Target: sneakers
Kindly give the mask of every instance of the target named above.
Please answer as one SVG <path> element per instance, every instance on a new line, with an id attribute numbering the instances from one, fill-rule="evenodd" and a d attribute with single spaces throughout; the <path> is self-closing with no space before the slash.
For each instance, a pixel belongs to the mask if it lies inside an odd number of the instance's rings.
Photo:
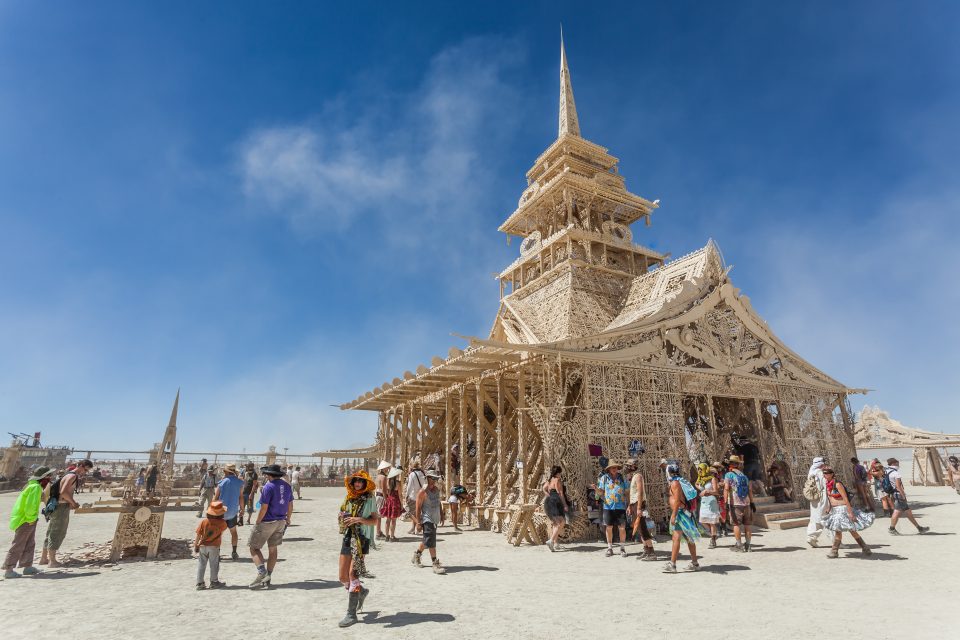
<path id="1" fill-rule="evenodd" d="M 211 581 L 209 588 L 212 589 L 217 589 L 226 587 L 226 586 L 225 582 L 219 581 Z"/>
<path id="2" fill-rule="evenodd" d="M 39 575 L 41 571 L 32 566 L 28 566 L 23 569 L 21 573 L 25 576 Z"/>
<path id="3" fill-rule="evenodd" d="M 690 562 L 689 564 L 684 567 L 685 571 L 695 572 L 700 570 L 700 566 L 699 564 L 694 562 Z"/>
<path id="4" fill-rule="evenodd" d="M 412 560 L 412 564 L 416 567 L 420 568 L 423 567 L 422 560 L 421 561 L 422 556 L 422 552 L 416 551 L 413 556 Z"/>
<path id="5" fill-rule="evenodd" d="M 708 545 L 708 549 L 713 549 L 717 548 L 717 544 L 716 539 L 715 537 L 712 537 Z"/>
<path id="6" fill-rule="evenodd" d="M 231 555 L 232 560 L 236 561 L 240 560 L 240 557 L 237 551 L 233 551 Z"/>
<path id="7" fill-rule="evenodd" d="M 613 551 L 612 547 L 608 547 L 605 553 L 605 557 L 612 557 L 613 555 Z"/>
<path id="8" fill-rule="evenodd" d="M 651 549 L 645 549 L 643 553 L 638 557 L 642 561 L 647 561 L 656 560 L 656 553 Z"/>
<path id="9" fill-rule="evenodd" d="M 731 549 L 731 551 L 736 552 L 744 552 L 744 548 L 742 544 L 738 541 Z"/>
<path id="10" fill-rule="evenodd" d="M 22 577 L 21 575 L 12 569 L 4 571 L 4 579 L 13 579 Z"/>
<path id="11" fill-rule="evenodd" d="M 196 584 L 196 590 L 200 591 L 201 590 L 206 590 L 207 588 L 205 584 L 206 583 L 201 582 Z"/>
<path id="12" fill-rule="evenodd" d="M 918 534 L 924 534 L 930 531 L 930 527 L 923 526 L 919 526 L 918 529 Z M 26 570 L 24 570 L 25 575 L 26 574 Z"/>
<path id="13" fill-rule="evenodd" d="M 625 558 L 627 557 L 627 553 L 625 547 L 621 546 L 620 549 L 620 556 Z"/>
<path id="14" fill-rule="evenodd" d="M 807 540 L 807 544 L 812 548 L 816 548 L 818 546 L 818 542 L 816 539 L 808 538 Z"/>
<path id="15" fill-rule="evenodd" d="M 446 574 L 446 568 L 442 567 L 439 560 L 435 559 L 432 564 L 434 573 L 440 575 Z"/>
<path id="16" fill-rule="evenodd" d="M 663 573 L 677 574 L 677 569 L 675 564 L 671 562 L 667 562 L 663 569 Z"/>
<path id="17" fill-rule="evenodd" d="M 891 535 L 897 536 L 902 535 L 893 527 L 889 527 L 887 532 Z"/>
<path id="18" fill-rule="evenodd" d="M 555 549 L 552 541 L 550 540 L 548 540 L 546 544 L 546 545 L 551 552 L 553 552 L 557 549 Z"/>
<path id="19" fill-rule="evenodd" d="M 744 543 L 743 548 L 743 552 L 746 553 L 750 552 L 751 548 L 751 541 L 750 543 L 749 541 Z"/>
<path id="20" fill-rule="evenodd" d="M 265 588 L 268 586 L 270 578 L 267 572 L 259 573 L 259 571 L 257 576 L 254 580 L 248 587 L 252 589 L 259 588 Z"/>

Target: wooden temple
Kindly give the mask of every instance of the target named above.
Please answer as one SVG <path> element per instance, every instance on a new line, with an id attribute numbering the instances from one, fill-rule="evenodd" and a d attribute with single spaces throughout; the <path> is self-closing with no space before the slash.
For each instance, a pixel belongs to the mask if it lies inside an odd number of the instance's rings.
<path id="1" fill-rule="evenodd" d="M 565 52 L 561 41 L 559 135 L 527 173 L 527 187 L 499 231 L 522 239 L 518 258 L 499 274 L 501 300 L 490 334 L 378 386 L 340 408 L 378 412 L 377 446 L 381 457 L 407 468 L 411 456 L 438 453 L 446 482 L 453 478 L 451 449 L 459 444 L 462 482 L 476 493 L 477 511 L 495 526 L 535 511 L 543 496 L 540 489 L 551 465 L 560 465 L 577 511 L 570 537 L 582 536 L 587 531 L 586 492 L 599 473 L 597 446 L 610 459 L 637 458 L 648 485 L 647 505 L 657 521 L 666 516 L 660 459 L 675 459 L 684 464 L 718 460 L 735 450 L 763 470 L 775 463 L 784 468 L 798 498 L 812 457 L 825 454 L 843 475 L 850 473 L 847 461 L 855 452 L 848 394 L 854 391 L 814 367 L 780 341 L 731 281 L 718 246 L 711 241 L 699 250 L 676 260 L 634 242 L 632 223 L 642 220 L 648 225 L 658 203 L 628 192 L 616 158 L 581 134 Z"/>

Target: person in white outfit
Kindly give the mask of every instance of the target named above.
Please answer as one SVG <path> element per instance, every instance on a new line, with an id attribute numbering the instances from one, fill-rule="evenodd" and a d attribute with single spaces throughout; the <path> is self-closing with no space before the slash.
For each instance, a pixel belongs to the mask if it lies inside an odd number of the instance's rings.
<path id="1" fill-rule="evenodd" d="M 825 463 L 824 458 L 819 456 L 814 458 L 811 466 L 808 472 L 808 478 L 815 477 L 819 488 L 821 497 L 819 502 L 815 504 L 811 503 L 809 521 L 807 528 L 807 543 L 812 547 L 817 547 L 819 538 L 824 528 L 822 520 L 827 502 L 826 485 L 822 469 Z"/>

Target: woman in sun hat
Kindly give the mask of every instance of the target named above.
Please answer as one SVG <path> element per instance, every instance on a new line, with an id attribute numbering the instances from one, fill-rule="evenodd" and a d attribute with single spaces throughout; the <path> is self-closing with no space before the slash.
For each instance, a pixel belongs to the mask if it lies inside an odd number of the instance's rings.
<path id="1" fill-rule="evenodd" d="M 347 494 L 340 508 L 338 519 L 342 542 L 339 559 L 339 579 L 348 592 L 348 610 L 346 616 L 339 622 L 339 627 L 347 627 L 357 622 L 357 612 L 362 609 L 365 599 L 370 591 L 360 583 L 360 576 L 366 572 L 365 559 L 370 547 L 370 542 L 375 534 L 375 526 L 380 517 L 376 507 L 375 492 L 375 483 L 364 469 L 347 475 L 344 482 Z"/>
<path id="2" fill-rule="evenodd" d="M 386 477 L 386 494 L 383 508 L 380 512 L 381 518 L 386 519 L 384 527 L 385 535 L 385 539 L 389 541 L 397 541 L 395 534 L 397 519 L 402 515 L 404 511 L 400 497 L 399 489 L 400 479 L 403 471 L 399 468 L 391 468 Z"/>
<path id="3" fill-rule="evenodd" d="M 49 483 L 54 472 L 51 468 L 41 466 L 34 470 L 25 487 L 17 497 L 10 515 L 10 528 L 14 533 L 13 541 L 5 559 L 3 568 L 5 579 L 21 577 L 13 570 L 19 565 L 23 570 L 23 575 L 33 575 L 40 572 L 32 566 L 35 549 L 35 537 L 41 504 L 43 491 Z"/>

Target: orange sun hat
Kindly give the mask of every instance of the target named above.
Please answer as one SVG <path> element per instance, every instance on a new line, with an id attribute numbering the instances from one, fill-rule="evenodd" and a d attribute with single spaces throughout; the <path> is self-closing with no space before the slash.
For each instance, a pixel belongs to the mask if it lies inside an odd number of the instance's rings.
<path id="1" fill-rule="evenodd" d="M 350 474 L 345 477 L 344 482 L 345 486 L 350 497 L 353 498 L 363 494 L 373 492 L 376 487 L 375 483 L 366 470 L 360 470 Z M 352 481 L 356 478 L 361 478 L 365 480 L 366 484 L 364 489 L 357 493 L 352 486 Z"/>
<path id="2" fill-rule="evenodd" d="M 216 500 L 218 501 L 212 501 L 206 511 L 206 514 L 212 516 L 221 516 L 225 514 L 227 510 L 226 506 L 224 505 L 222 501 Z"/>

